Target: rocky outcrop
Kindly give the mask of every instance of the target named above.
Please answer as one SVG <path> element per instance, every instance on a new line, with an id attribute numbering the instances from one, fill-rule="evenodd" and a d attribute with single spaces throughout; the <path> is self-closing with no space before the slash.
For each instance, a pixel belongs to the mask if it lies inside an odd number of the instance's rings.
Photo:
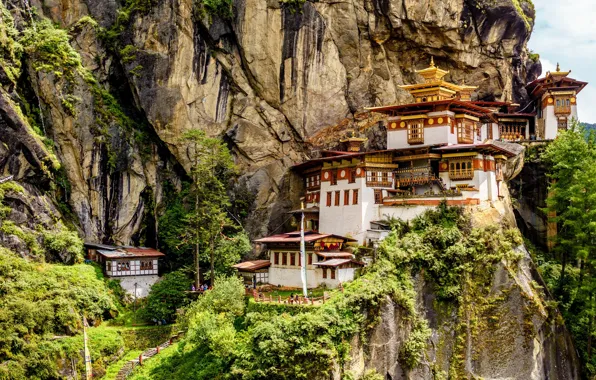
<path id="1" fill-rule="evenodd" d="M 524 235 L 535 245 L 543 249 L 548 249 L 549 243 L 549 224 L 547 214 L 542 210 L 546 208 L 546 201 L 548 194 L 548 185 L 549 181 L 546 175 L 547 169 L 536 157 L 536 152 L 533 157 L 526 161 L 519 176 L 510 182 L 509 186 L 511 191 L 511 195 L 514 200 L 514 209 L 516 216 L 518 226 Z M 538 146 L 528 148 L 536 150 Z"/>
<path id="2" fill-rule="evenodd" d="M 373 369 L 388 379 L 445 379 L 449 378 L 522 379 L 534 380 L 549 379 L 580 379 L 580 364 L 570 336 L 557 310 L 546 305 L 548 298 L 540 288 L 545 287 L 524 248 L 520 247 L 525 257 L 513 268 L 501 264 L 495 271 L 491 286 L 481 295 L 491 302 L 488 306 L 472 297 L 468 304 L 458 306 L 438 300 L 430 283 L 420 273 L 416 278 L 417 308 L 427 321 L 432 333 L 420 365 L 409 370 L 402 359 L 402 348 L 412 330 L 411 321 L 404 310 L 389 298 L 380 306 L 379 321 L 363 342 L 357 335 L 352 342 L 351 361 L 345 370 L 350 370 L 357 378 L 369 369 Z"/>
<path id="3" fill-rule="evenodd" d="M 447 80 L 479 86 L 478 99 L 511 99 L 524 103 L 523 83 L 534 78 L 540 65 L 529 60 L 525 46 L 532 30 L 534 11 L 526 1 L 501 0 L 489 2 L 482 0 L 432 2 L 428 1 L 297 2 L 298 7 L 269 0 L 238 0 L 233 3 L 233 16 L 225 19 L 206 11 L 191 0 L 128 2 L 119 11 L 117 3 L 91 0 L 70 0 L 57 2 L 31 2 L 43 14 L 69 31 L 72 45 L 82 57 L 83 65 L 97 78 L 100 87 L 113 94 L 126 115 L 148 128 L 141 131 L 151 138 L 145 142 L 134 142 L 135 131 L 125 133 L 117 122 L 108 124 L 105 141 L 97 133 L 94 87 L 79 79 L 70 94 L 76 99 L 76 115 L 65 109 L 60 93 L 73 86 L 48 74 L 32 70 L 27 56 L 24 63 L 30 85 L 40 103 L 43 117 L 72 189 L 68 201 L 88 239 L 126 243 L 137 238 L 142 225 L 137 215 L 143 214 L 149 192 L 158 209 L 161 203 L 161 183 L 168 180 L 176 185 L 185 174 L 174 167 L 189 168 L 189 149 L 180 138 L 187 130 L 198 129 L 227 140 L 242 174 L 235 185 L 255 195 L 250 217 L 245 224 L 254 237 L 279 227 L 294 202 L 288 167 L 308 157 L 308 141 L 325 127 L 341 124 L 338 135 L 359 122 L 357 114 L 368 106 L 408 101 L 410 96 L 397 86 L 418 81 L 415 69 L 423 67 L 433 55 L 438 65 L 450 70 Z M 372 149 L 382 144 L 383 123 L 364 132 Z M 25 22 L 28 14 L 19 2 L 8 1 L 9 8 Z"/>

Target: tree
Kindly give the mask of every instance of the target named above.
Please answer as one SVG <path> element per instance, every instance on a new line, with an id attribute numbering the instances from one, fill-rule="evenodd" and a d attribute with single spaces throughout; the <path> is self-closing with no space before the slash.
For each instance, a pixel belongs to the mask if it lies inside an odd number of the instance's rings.
<path id="1" fill-rule="evenodd" d="M 187 216 L 187 223 L 194 228 L 188 230 L 187 238 L 193 241 L 195 248 L 194 254 L 196 273 L 196 283 L 198 287 L 200 280 L 200 271 L 201 245 L 206 243 L 209 256 L 210 268 L 210 278 L 213 286 L 215 275 L 215 250 L 225 226 L 230 224 L 226 210 L 230 205 L 227 193 L 227 185 L 235 169 L 231 154 L 223 142 L 219 139 L 207 137 L 202 130 L 193 130 L 185 133 L 182 139 L 188 143 L 187 155 L 191 163 L 191 173 L 193 180 L 194 209 Z"/>
<path id="2" fill-rule="evenodd" d="M 584 128 L 577 123 L 573 123 L 570 130 L 560 133 L 556 140 L 551 143 L 541 157 L 549 169 L 548 175 L 550 182 L 546 211 L 551 215 L 550 221 L 556 222 L 558 229 L 553 252 L 560 265 L 555 293 L 559 300 L 561 309 L 575 337 L 578 348 L 587 364 L 589 372 L 594 373 L 596 368 L 592 362 L 592 342 L 595 313 L 594 309 L 596 285 L 594 277 L 596 266 L 596 254 L 594 247 L 596 240 L 596 164 L 596 140 L 592 133 L 586 134 Z M 548 271 L 547 276 L 552 277 L 554 272 Z M 557 268 L 548 263 L 549 268 Z"/>
<path id="3" fill-rule="evenodd" d="M 174 315 L 177 309 L 187 304 L 188 300 L 185 291 L 189 289 L 190 282 L 186 275 L 180 271 L 176 271 L 165 274 L 161 281 L 153 285 L 147 298 L 147 302 L 144 313 L 148 320 L 155 318 L 160 320 L 165 319 L 170 321 L 174 319 Z"/>
<path id="4" fill-rule="evenodd" d="M 541 157 L 550 169 L 548 176 L 551 181 L 546 211 L 551 215 L 551 221 L 557 223 L 558 232 L 555 238 L 555 252 L 560 258 L 562 266 L 558 289 L 559 294 L 563 294 L 566 266 L 569 261 L 579 258 L 585 262 L 589 248 L 592 243 L 594 235 L 587 228 L 590 224 L 594 216 L 591 211 L 594 205 L 591 204 L 591 196 L 596 193 L 596 188 L 588 173 L 594 171 L 594 161 L 596 157 L 596 149 L 593 138 L 585 139 L 585 130 L 576 122 L 572 124 L 570 130 L 560 133 L 556 140 L 549 145 Z"/>

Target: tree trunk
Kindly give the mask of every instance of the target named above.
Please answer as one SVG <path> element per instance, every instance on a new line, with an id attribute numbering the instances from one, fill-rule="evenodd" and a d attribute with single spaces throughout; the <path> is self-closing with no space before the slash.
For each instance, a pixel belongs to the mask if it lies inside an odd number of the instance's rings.
<path id="1" fill-rule="evenodd" d="M 562 267 L 561 274 L 559 280 L 558 290 L 562 300 L 564 297 L 563 287 L 564 285 L 564 279 L 566 267 L 567 257 L 567 255 L 564 251 L 562 254 Z"/>
<path id="2" fill-rule="evenodd" d="M 195 244 L 195 260 L 196 274 L 196 278 L 195 283 L 196 289 L 199 289 L 200 283 L 200 259 L 199 261 L 200 243 L 199 239 L 200 225 L 198 215 L 199 202 L 198 181 L 198 172 L 197 174 L 198 166 L 198 145 L 195 140 L 195 167 L 193 179 L 195 187 L 195 215 L 196 219 Z"/>
<path id="3" fill-rule="evenodd" d="M 587 349 L 588 363 L 592 362 L 591 361 L 592 349 L 592 329 L 594 317 L 594 313 L 592 301 L 593 299 L 593 294 L 591 290 L 589 299 L 590 311 L 589 321 L 588 334 Z"/>
<path id="4" fill-rule="evenodd" d="M 213 288 L 215 282 L 214 275 L 214 237 L 212 237 L 210 243 L 211 247 L 210 256 L 210 273 L 211 285 Z"/>

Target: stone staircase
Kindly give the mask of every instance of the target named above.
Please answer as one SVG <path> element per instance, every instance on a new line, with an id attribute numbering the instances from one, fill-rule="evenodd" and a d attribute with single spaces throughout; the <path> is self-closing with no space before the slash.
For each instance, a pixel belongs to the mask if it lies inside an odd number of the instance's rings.
<path id="1" fill-rule="evenodd" d="M 180 335 L 179 333 L 177 336 L 161 344 L 157 347 L 148 349 L 141 354 L 138 358 L 128 361 L 119 371 L 115 378 L 117 380 L 125 380 L 133 371 L 136 366 L 141 365 L 145 360 L 150 358 L 154 356 L 164 349 L 170 346 L 174 340 L 178 338 Z"/>

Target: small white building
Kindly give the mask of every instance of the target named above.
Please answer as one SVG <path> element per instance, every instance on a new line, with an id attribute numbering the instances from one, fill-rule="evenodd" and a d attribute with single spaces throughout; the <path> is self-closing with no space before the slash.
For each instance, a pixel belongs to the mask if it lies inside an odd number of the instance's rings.
<path id="1" fill-rule="evenodd" d="M 158 272 L 159 258 L 166 256 L 155 249 L 143 247 L 116 246 L 92 243 L 84 243 L 88 253 L 88 259 L 96 262 L 101 265 L 103 272 L 107 277 L 119 280 L 122 287 L 127 293 L 134 297 L 142 298 L 147 296 L 152 285 L 156 283 L 159 279 Z"/>
<path id="2" fill-rule="evenodd" d="M 540 78 L 530 83 L 527 87 L 527 91 L 533 102 L 531 110 L 536 111 L 536 131 L 537 139 L 551 140 L 555 138 L 560 130 L 566 130 L 570 124 L 571 120 L 578 118 L 577 107 L 577 95 L 589 84 L 569 77 L 570 71 L 561 71 L 558 64 L 555 72 L 548 72 L 544 78 Z"/>
<path id="3" fill-rule="evenodd" d="M 346 243 L 355 241 L 353 239 L 332 234 L 321 234 L 309 230 L 305 234 L 305 239 L 307 288 L 316 288 L 324 285 L 330 288 L 336 288 L 341 283 L 353 280 L 357 269 L 363 267 L 363 263 L 355 260 L 352 253 L 344 251 Z M 265 244 L 269 256 L 268 283 L 272 285 L 298 288 L 302 287 L 301 271 L 300 232 L 292 232 L 270 236 L 256 240 L 256 243 Z"/>

